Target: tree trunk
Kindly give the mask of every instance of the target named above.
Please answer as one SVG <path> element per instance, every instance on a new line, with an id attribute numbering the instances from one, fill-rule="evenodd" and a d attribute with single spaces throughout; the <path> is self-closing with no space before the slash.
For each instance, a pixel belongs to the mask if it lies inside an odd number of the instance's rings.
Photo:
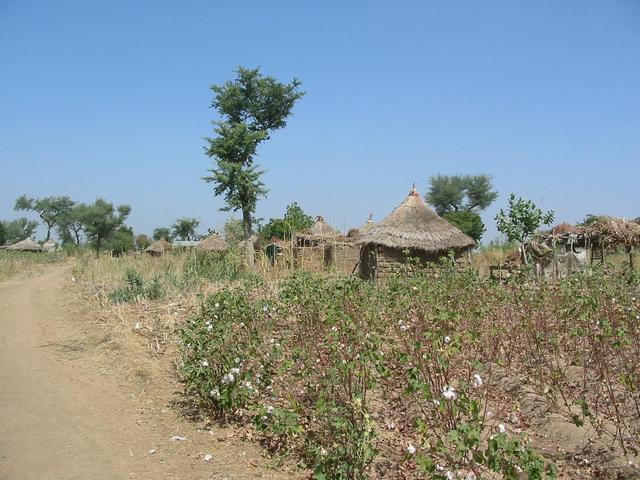
<path id="1" fill-rule="evenodd" d="M 48 226 L 47 234 L 45 242 L 48 241 L 49 241 L 50 237 L 51 230 L 51 226 Z"/>
<path id="2" fill-rule="evenodd" d="M 243 210 L 243 235 L 245 254 L 245 262 L 249 270 L 253 270 L 255 268 L 254 259 L 254 251 L 252 239 L 251 211 Z"/>
<path id="3" fill-rule="evenodd" d="M 521 242 L 520 249 L 521 253 L 521 257 L 524 265 L 528 265 L 528 260 L 526 255 L 526 251 L 524 242 Z"/>

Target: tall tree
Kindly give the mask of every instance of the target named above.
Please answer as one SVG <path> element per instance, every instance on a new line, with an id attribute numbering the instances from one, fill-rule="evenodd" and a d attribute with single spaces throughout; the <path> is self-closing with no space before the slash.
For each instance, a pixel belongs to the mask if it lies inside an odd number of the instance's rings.
<path id="1" fill-rule="evenodd" d="M 178 218 L 172 227 L 172 231 L 174 238 L 177 238 L 181 240 L 195 240 L 197 236 L 196 230 L 200 224 L 199 220 L 195 218 L 190 218 L 185 217 L 181 218 Z"/>
<path id="2" fill-rule="evenodd" d="M 104 243 L 110 239 L 118 228 L 122 226 L 125 220 L 131 212 L 131 207 L 127 205 L 122 205 L 114 208 L 113 204 L 109 203 L 99 197 L 94 204 L 85 206 L 82 215 L 82 221 L 86 237 L 92 242 L 96 251 L 96 256 L 99 256 L 100 250 Z"/>
<path id="3" fill-rule="evenodd" d="M 0 246 L 1 246 L 5 245 L 6 241 L 6 231 L 4 226 L 4 222 L 0 221 Z"/>
<path id="4" fill-rule="evenodd" d="M 526 265 L 527 259 L 524 243 L 539 229 L 541 225 L 550 225 L 553 221 L 555 216 L 553 211 L 544 212 L 531 201 L 518 197 L 517 199 L 515 194 L 511 194 L 508 203 L 508 208 L 506 213 L 502 208 L 495 217 L 498 231 L 506 235 L 509 241 L 519 241 L 521 256 Z"/>
<path id="5" fill-rule="evenodd" d="M 490 175 L 485 174 L 476 175 L 435 175 L 429 178 L 430 188 L 426 195 L 426 201 L 433 206 L 437 213 L 455 225 L 462 231 L 478 242 L 485 230 L 484 224 L 479 214 L 494 202 L 498 194 L 493 188 Z"/>
<path id="6" fill-rule="evenodd" d="M 171 231 L 169 228 L 163 227 L 159 227 L 155 229 L 154 228 L 152 235 L 153 240 L 157 241 L 159 240 L 163 240 L 170 241 L 171 239 Z"/>
<path id="7" fill-rule="evenodd" d="M 75 204 L 72 208 L 65 212 L 57 221 L 57 226 L 58 234 L 63 244 L 72 244 L 77 247 L 80 246 L 83 226 L 82 222 L 83 212 L 87 205 L 81 204 Z"/>
<path id="8" fill-rule="evenodd" d="M 33 236 L 38 225 L 38 222 L 34 220 L 30 220 L 25 217 L 21 217 L 13 221 L 3 222 L 3 225 L 5 233 L 5 242 L 10 245 L 17 242 L 24 240 Z"/>
<path id="9" fill-rule="evenodd" d="M 51 230 L 57 223 L 60 218 L 72 208 L 75 203 L 67 196 L 53 196 L 42 198 L 28 198 L 25 194 L 16 200 L 14 208 L 17 211 L 33 211 L 37 213 L 47 227 L 47 233 L 46 240 L 50 239 Z"/>
<path id="10" fill-rule="evenodd" d="M 214 97 L 211 107 L 216 109 L 222 120 L 215 122 L 215 137 L 206 139 L 205 153 L 216 161 L 216 168 L 211 170 L 212 175 L 203 179 L 214 184 L 214 192 L 216 196 L 224 195 L 226 206 L 220 210 L 227 211 L 242 211 L 242 216 L 247 264 L 253 267 L 254 259 L 253 246 L 251 241 L 253 216 L 258 199 L 266 195 L 267 190 L 261 179 L 263 173 L 253 161 L 259 144 L 269 139 L 272 132 L 285 127 L 287 118 L 291 115 L 294 105 L 305 94 L 300 90 L 301 82 L 294 78 L 291 83 L 284 84 L 269 76 L 263 76 L 258 69 L 248 69 L 240 67 L 236 71 L 237 75 L 236 79 L 211 87 Z"/>

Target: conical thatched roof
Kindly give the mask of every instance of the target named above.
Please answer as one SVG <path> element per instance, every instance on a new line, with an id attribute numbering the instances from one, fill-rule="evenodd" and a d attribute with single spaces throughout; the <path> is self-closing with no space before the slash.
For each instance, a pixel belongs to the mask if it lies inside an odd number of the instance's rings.
<path id="1" fill-rule="evenodd" d="M 226 241 L 216 234 L 212 234 L 207 237 L 199 244 L 198 248 L 206 251 L 213 252 L 224 252 L 228 250 L 229 246 Z"/>
<path id="2" fill-rule="evenodd" d="M 320 238 L 321 237 L 325 238 L 336 237 L 341 233 L 326 222 L 322 216 L 317 216 L 314 225 L 310 228 L 309 233 L 312 236 Z"/>
<path id="3" fill-rule="evenodd" d="M 164 239 L 159 239 L 161 240 L 156 241 L 150 245 L 145 249 L 145 252 L 148 253 L 162 254 L 171 250 L 172 248 L 171 243 Z"/>
<path id="4" fill-rule="evenodd" d="M 42 249 L 40 245 L 32 239 L 28 238 L 7 247 L 9 250 L 26 251 L 41 251 Z"/>
<path id="5" fill-rule="evenodd" d="M 359 229 L 360 235 L 363 235 L 369 231 L 375 224 L 372 219 L 372 214 L 370 214 L 367 220 L 363 226 Z"/>
<path id="6" fill-rule="evenodd" d="M 56 242 L 51 239 L 48 239 L 42 246 L 42 250 L 46 252 L 52 252 L 56 250 L 57 246 Z"/>
<path id="7" fill-rule="evenodd" d="M 452 249 L 461 249 L 475 246 L 475 242 L 457 228 L 439 216 L 428 207 L 414 187 L 405 200 L 392 213 L 379 223 L 374 225 L 356 241 L 358 245 L 375 244 L 398 249 L 414 249 L 429 252 L 442 252 Z"/>
<path id="8" fill-rule="evenodd" d="M 640 225 L 632 221 L 622 218 L 617 218 L 606 216 L 600 216 L 587 226 L 584 229 L 595 245 L 607 247 L 618 245 L 629 246 L 635 246 L 640 245 Z"/>

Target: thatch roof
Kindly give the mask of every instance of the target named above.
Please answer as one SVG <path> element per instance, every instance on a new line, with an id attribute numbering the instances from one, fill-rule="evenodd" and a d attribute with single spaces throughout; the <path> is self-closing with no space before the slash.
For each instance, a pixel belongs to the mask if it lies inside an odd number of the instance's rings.
<path id="1" fill-rule="evenodd" d="M 216 234 L 212 234 L 207 237 L 199 244 L 198 248 L 210 252 L 224 252 L 228 250 L 229 246 L 226 241 Z"/>
<path id="2" fill-rule="evenodd" d="M 375 244 L 400 249 L 414 249 L 429 252 L 442 252 L 452 249 L 462 249 L 475 246 L 475 241 L 463 233 L 457 228 L 433 212 L 422 199 L 414 187 L 407 197 L 392 213 L 379 223 L 372 226 L 367 233 L 361 236 L 356 243 L 361 245 L 368 244 Z"/>
<path id="3" fill-rule="evenodd" d="M 567 223 L 562 223 L 557 225 L 551 229 L 551 235 L 557 236 L 561 236 L 567 234 L 573 234 L 582 233 L 579 227 L 574 226 Z"/>
<path id="4" fill-rule="evenodd" d="M 148 253 L 162 254 L 171 250 L 172 247 L 171 243 L 164 239 L 159 240 L 154 242 L 145 249 L 145 252 Z"/>
<path id="5" fill-rule="evenodd" d="M 46 252 L 52 252 L 56 250 L 57 249 L 57 245 L 55 241 L 51 239 L 48 239 L 42 246 L 42 250 Z"/>
<path id="6" fill-rule="evenodd" d="M 28 237 L 27 239 L 21 241 L 7 247 L 8 250 L 27 251 L 41 251 L 42 247 L 38 243 Z"/>
<path id="7" fill-rule="evenodd" d="M 367 220 L 363 226 L 359 229 L 360 234 L 362 235 L 368 232 L 375 224 L 372 219 L 372 214 L 370 214 Z"/>
<path id="8" fill-rule="evenodd" d="M 340 232 L 327 223 L 322 216 L 317 216 L 314 224 L 308 231 L 304 232 L 297 233 L 296 236 L 310 240 L 329 239 L 333 239 L 340 236 Z"/>
<path id="9" fill-rule="evenodd" d="M 587 226 L 584 229 L 591 239 L 593 244 L 605 247 L 609 247 L 617 245 L 628 246 L 635 246 L 640 245 L 640 224 L 634 222 L 623 218 L 617 218 L 606 216 L 600 216 Z"/>

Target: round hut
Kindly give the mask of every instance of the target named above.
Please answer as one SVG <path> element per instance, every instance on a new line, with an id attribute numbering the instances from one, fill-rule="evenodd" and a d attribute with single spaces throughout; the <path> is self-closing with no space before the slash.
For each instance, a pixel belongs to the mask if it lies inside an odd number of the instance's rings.
<path id="1" fill-rule="evenodd" d="M 373 280 L 391 275 L 411 259 L 417 259 L 422 263 L 435 262 L 452 252 L 458 258 L 475 246 L 475 241 L 439 216 L 429 208 L 414 187 L 408 196 L 392 213 L 379 223 L 371 226 L 356 242 L 360 247 L 360 272 L 363 278 Z"/>
<path id="2" fill-rule="evenodd" d="M 58 247 L 56 243 L 56 242 L 51 239 L 50 239 L 43 243 L 42 247 L 42 251 L 47 252 L 52 252 L 56 251 Z"/>
<path id="3" fill-rule="evenodd" d="M 322 271 L 332 267 L 331 245 L 337 240 L 340 232 L 327 223 L 322 216 L 317 216 L 312 227 L 306 231 L 294 234 L 294 242 L 293 255 L 295 267 L 311 271 Z"/>
<path id="4" fill-rule="evenodd" d="M 214 233 L 210 235 L 200 242 L 197 248 L 209 252 L 216 253 L 220 253 L 228 251 L 229 247 L 228 243 L 218 235 Z"/>
<path id="5" fill-rule="evenodd" d="M 42 251 L 42 247 L 36 242 L 30 238 L 21 241 L 7 247 L 8 250 L 19 251 L 26 251 L 37 252 Z"/>
<path id="6" fill-rule="evenodd" d="M 148 255 L 155 256 L 160 256 L 167 252 L 171 251 L 172 247 L 171 243 L 164 239 L 159 240 L 154 242 L 150 245 L 144 250 Z"/>

